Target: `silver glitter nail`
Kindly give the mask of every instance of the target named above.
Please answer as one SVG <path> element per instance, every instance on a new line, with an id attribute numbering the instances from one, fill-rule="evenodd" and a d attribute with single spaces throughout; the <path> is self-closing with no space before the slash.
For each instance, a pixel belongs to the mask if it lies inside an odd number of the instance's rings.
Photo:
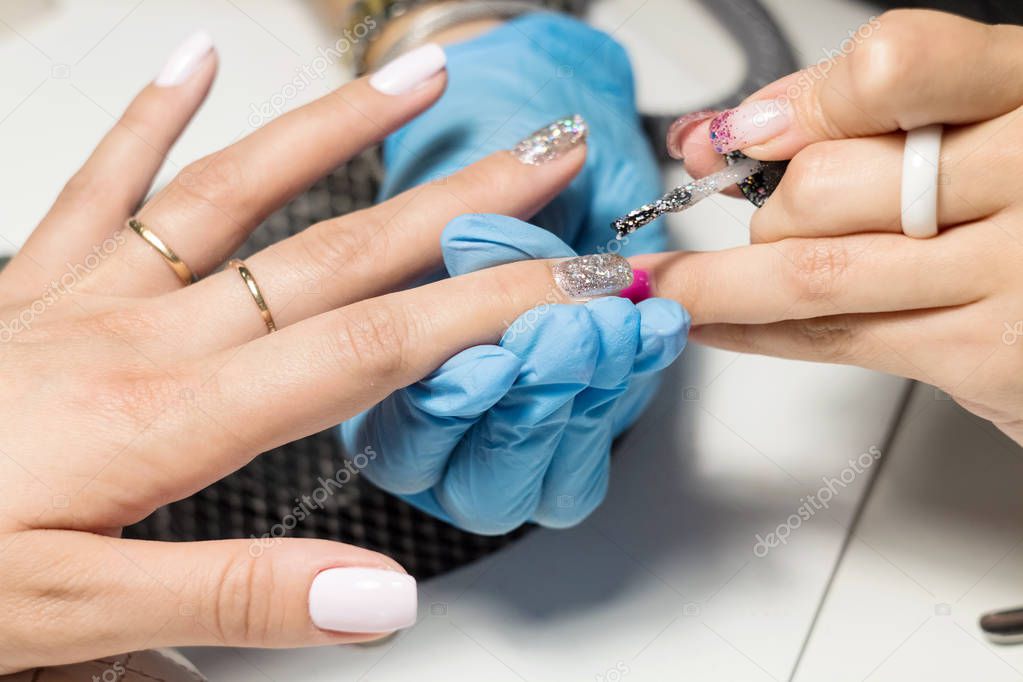
<path id="1" fill-rule="evenodd" d="M 533 165 L 543 164 L 558 158 L 585 141 L 588 129 L 586 123 L 580 115 L 574 115 L 570 117 L 560 118 L 546 126 L 536 131 L 516 145 L 512 152 L 522 163 Z"/>
<path id="2" fill-rule="evenodd" d="M 598 296 L 616 293 L 630 286 L 633 281 L 633 272 L 630 264 L 626 259 L 616 254 L 603 253 L 572 258 L 558 263 L 553 268 L 555 283 L 569 297 L 575 299 L 586 299 Z"/>

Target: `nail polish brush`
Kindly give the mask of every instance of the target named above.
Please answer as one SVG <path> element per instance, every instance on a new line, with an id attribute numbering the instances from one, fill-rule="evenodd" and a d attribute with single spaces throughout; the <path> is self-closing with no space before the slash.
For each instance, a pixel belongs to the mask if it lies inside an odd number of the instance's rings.
<path id="1" fill-rule="evenodd" d="M 720 171 L 674 188 L 652 203 L 646 204 L 613 221 L 611 227 L 615 230 L 617 238 L 621 239 L 666 213 L 676 213 L 689 209 L 704 199 L 736 184 L 744 196 L 756 206 L 761 207 L 777 186 L 787 166 L 787 161 L 762 162 L 745 156 L 740 151 L 724 155 L 728 166 Z"/>

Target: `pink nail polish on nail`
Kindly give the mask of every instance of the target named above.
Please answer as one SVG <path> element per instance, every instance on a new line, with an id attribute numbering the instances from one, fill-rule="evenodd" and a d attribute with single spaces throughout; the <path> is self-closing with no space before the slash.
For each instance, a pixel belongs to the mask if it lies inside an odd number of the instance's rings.
<path id="1" fill-rule="evenodd" d="M 415 623 L 417 610 L 417 583 L 412 576 L 393 570 L 359 567 L 326 569 L 315 576 L 308 593 L 308 607 L 311 620 L 318 627 L 324 630 L 365 633 L 389 632 L 409 627 Z"/>
<path id="2" fill-rule="evenodd" d="M 446 56 L 439 44 L 427 43 L 396 58 L 384 66 L 370 77 L 369 84 L 379 92 L 389 95 L 400 95 L 413 90 L 444 69 L 446 64 Z"/>
<path id="3" fill-rule="evenodd" d="M 154 81 L 155 85 L 162 87 L 172 87 L 183 84 L 195 72 L 206 56 L 213 48 L 213 41 L 210 35 L 204 31 L 196 31 L 179 44 L 170 55 Z"/>
<path id="4" fill-rule="evenodd" d="M 674 121 L 668 129 L 666 137 L 666 145 L 669 156 L 677 160 L 684 160 L 682 144 L 686 137 L 692 129 L 704 121 L 721 113 L 717 110 L 703 110 L 683 115 Z"/>
<path id="5" fill-rule="evenodd" d="M 637 304 L 651 297 L 652 292 L 650 275 L 648 271 L 641 269 L 633 269 L 633 281 L 631 285 L 625 289 L 621 291 L 618 295 L 631 301 Z"/>
<path id="6" fill-rule="evenodd" d="M 713 146 L 718 153 L 725 153 L 742 149 L 766 142 L 784 132 L 789 125 L 789 107 L 776 100 L 749 102 L 721 113 L 712 120 L 710 126 L 710 135 Z"/>

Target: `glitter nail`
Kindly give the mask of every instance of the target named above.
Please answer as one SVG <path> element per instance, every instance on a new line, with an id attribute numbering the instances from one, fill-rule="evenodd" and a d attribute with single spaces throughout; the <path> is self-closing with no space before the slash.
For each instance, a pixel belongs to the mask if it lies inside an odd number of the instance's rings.
<path id="1" fill-rule="evenodd" d="M 574 115 L 570 117 L 563 117 L 536 131 L 518 143 L 512 152 L 522 163 L 533 165 L 543 164 L 558 158 L 585 141 L 587 134 L 587 124 L 581 116 Z"/>
<path id="2" fill-rule="evenodd" d="M 630 264 L 626 259 L 616 254 L 604 253 L 573 258 L 557 263 L 553 269 L 555 283 L 569 297 L 575 299 L 586 299 L 619 292 L 633 284 L 633 272 Z"/>

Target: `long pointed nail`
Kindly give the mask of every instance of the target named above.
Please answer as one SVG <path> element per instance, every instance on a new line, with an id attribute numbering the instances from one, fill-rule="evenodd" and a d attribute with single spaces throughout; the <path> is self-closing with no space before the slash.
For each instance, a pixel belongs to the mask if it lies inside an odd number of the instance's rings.
<path id="1" fill-rule="evenodd" d="M 557 263 L 553 269 L 555 283 L 570 298 L 580 300 L 616 293 L 628 288 L 633 282 L 633 273 L 630 263 L 624 258 L 616 254 L 603 253 L 572 258 Z"/>
<path id="2" fill-rule="evenodd" d="M 369 84 L 379 92 L 389 95 L 399 95 L 411 91 L 445 68 L 446 56 L 442 48 L 434 43 L 427 43 L 400 56 L 389 62 L 370 77 Z"/>
<path id="3" fill-rule="evenodd" d="M 674 121 L 668 129 L 666 137 L 666 145 L 669 156 L 677 160 L 684 160 L 683 143 L 693 128 L 703 122 L 720 114 L 719 110 L 703 110 L 683 115 Z"/>
<path id="4" fill-rule="evenodd" d="M 417 590 L 415 577 L 393 570 L 356 567 L 326 569 L 315 576 L 309 591 L 308 604 L 311 619 L 316 626 L 324 630 L 360 633 L 372 633 L 389 632 L 408 627 L 415 623 L 417 612 Z"/>
<path id="5" fill-rule="evenodd" d="M 516 158 L 523 163 L 531 165 L 538 165 L 555 160 L 585 142 L 588 131 L 588 127 L 584 119 L 577 114 L 570 117 L 560 118 L 538 130 L 519 142 L 512 151 Z"/>
<path id="6" fill-rule="evenodd" d="M 742 149 L 769 141 L 784 132 L 789 127 L 791 118 L 791 107 L 777 100 L 749 102 L 724 112 L 715 117 L 710 124 L 710 136 L 715 150 L 719 153 L 725 153 Z"/>
<path id="7" fill-rule="evenodd" d="M 201 30 L 193 33 L 189 36 L 173 50 L 153 83 L 161 87 L 172 87 L 182 84 L 194 73 L 205 57 L 213 48 L 213 40 L 209 34 Z"/>

